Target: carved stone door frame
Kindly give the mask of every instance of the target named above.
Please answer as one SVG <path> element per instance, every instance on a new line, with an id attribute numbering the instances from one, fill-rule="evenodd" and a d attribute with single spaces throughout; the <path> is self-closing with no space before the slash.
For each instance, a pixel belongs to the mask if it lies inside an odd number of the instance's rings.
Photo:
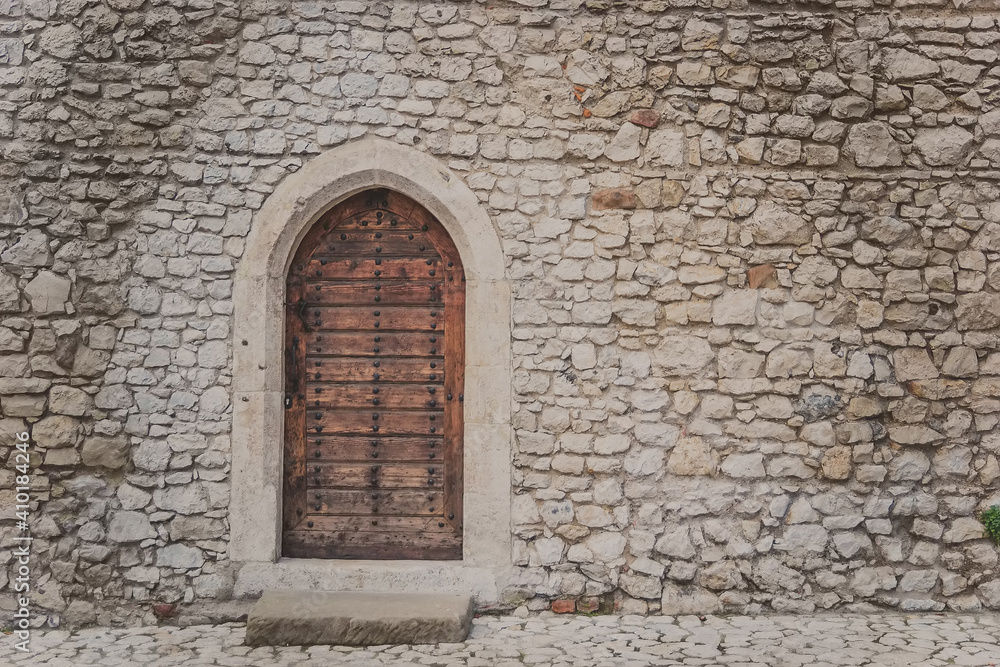
<path id="1" fill-rule="evenodd" d="M 510 525 L 512 440 L 511 293 L 499 236 L 484 208 L 460 176 L 428 153 L 380 139 L 361 139 L 317 156 L 278 184 L 254 218 L 234 283 L 233 348 L 233 418 L 229 556 L 235 572 L 235 596 L 254 596 L 268 588 L 310 588 L 332 590 L 375 590 L 472 592 L 481 603 L 497 601 L 502 587 L 513 580 Z M 466 269 L 466 322 L 466 363 L 464 414 L 464 531 L 461 561 L 339 560 L 280 558 L 282 466 L 285 277 L 296 248 L 321 215 L 355 193 L 381 186 L 406 195 L 426 208 L 449 231 Z"/>

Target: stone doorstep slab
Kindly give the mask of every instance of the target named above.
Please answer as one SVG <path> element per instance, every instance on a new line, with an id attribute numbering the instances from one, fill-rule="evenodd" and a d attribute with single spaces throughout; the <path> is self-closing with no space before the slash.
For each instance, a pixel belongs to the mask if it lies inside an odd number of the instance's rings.
<path id="1" fill-rule="evenodd" d="M 427 644 L 461 642 L 467 638 L 473 616 L 472 596 L 434 593 L 409 593 L 298 591 L 284 591 L 265 591 L 250 612 L 247 621 L 246 644 L 252 646 L 320 645 L 325 644 L 359 646 L 394 644 Z"/>

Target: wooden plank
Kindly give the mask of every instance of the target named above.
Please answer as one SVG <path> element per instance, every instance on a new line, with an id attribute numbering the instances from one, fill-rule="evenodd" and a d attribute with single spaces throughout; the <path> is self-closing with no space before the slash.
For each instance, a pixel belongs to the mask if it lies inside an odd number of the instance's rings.
<path id="1" fill-rule="evenodd" d="M 408 489 L 398 490 L 392 489 L 384 490 L 378 487 L 371 487 L 364 489 L 309 489 L 307 497 L 308 513 L 315 514 L 359 515 L 381 514 L 390 515 L 434 515 L 441 512 L 443 497 L 442 488 L 431 478 L 435 485 L 425 484 L 425 490 Z"/>
<path id="2" fill-rule="evenodd" d="M 364 206 L 355 213 L 339 222 L 336 226 L 335 232 L 354 231 L 394 231 L 399 230 L 419 232 L 419 227 L 407 216 L 404 210 L 391 206 L 379 208 Z"/>
<path id="3" fill-rule="evenodd" d="M 374 257 L 407 257 L 440 258 L 435 247 L 423 233 L 392 233 L 388 236 L 381 231 L 369 232 L 344 232 L 337 234 L 338 229 L 323 238 L 313 254 L 313 257 L 335 257 L 348 258 L 361 256 Z"/>
<path id="4" fill-rule="evenodd" d="M 370 410 L 307 410 L 306 423 L 306 433 L 366 434 L 393 435 L 428 435 L 444 432 L 444 410 L 428 411 L 387 411 L 374 408 Z"/>
<path id="5" fill-rule="evenodd" d="M 438 356 L 443 355 L 444 332 L 435 330 L 430 332 L 407 332 L 373 331 L 361 333 L 357 332 L 316 332 L 307 336 L 306 347 L 308 355 L 315 356 L 330 354 L 357 356 Z"/>
<path id="6" fill-rule="evenodd" d="M 378 489 L 397 489 L 410 488 L 423 489 L 429 486 L 439 487 L 443 484 L 444 467 L 443 463 L 430 462 L 426 463 L 345 463 L 311 462 L 306 466 L 308 492 L 321 488 L 355 489 L 372 487 L 371 481 L 376 480 Z M 433 485 L 428 484 L 428 480 L 433 480 Z"/>
<path id="7" fill-rule="evenodd" d="M 460 535 L 445 533 L 432 533 L 416 531 L 350 531 L 294 530 L 286 533 L 282 547 L 282 555 L 286 557 L 389 560 L 406 559 L 433 560 L 460 560 L 462 556 L 462 540 Z"/>
<path id="8" fill-rule="evenodd" d="M 444 461 L 443 436 L 438 435 L 428 436 L 366 436 L 332 435 L 324 433 L 307 436 L 307 463 L 318 461 L 379 461 L 383 462 L 406 461 Z"/>
<path id="9" fill-rule="evenodd" d="M 345 330 L 380 331 L 443 331 L 445 326 L 443 307 L 439 304 L 431 304 L 420 306 L 382 306 L 374 304 L 370 306 L 310 306 L 304 309 L 303 313 L 305 324 L 312 332 Z"/>
<path id="10" fill-rule="evenodd" d="M 309 519 L 315 524 L 311 528 L 304 524 L 297 527 L 298 530 L 309 531 L 343 531 L 356 532 L 360 531 L 387 532 L 397 530 L 415 533 L 423 532 L 432 533 L 454 533 L 454 529 L 446 523 L 443 527 L 438 524 L 442 522 L 440 516 L 368 516 L 309 515 Z M 378 522 L 372 525 L 372 519 Z"/>
<path id="11" fill-rule="evenodd" d="M 285 410 L 285 425 L 283 443 L 283 498 L 282 509 L 284 527 L 295 526 L 305 513 L 305 364 L 305 338 L 301 320 L 293 315 L 293 306 L 286 306 L 285 327 L 285 393 L 283 398 Z M 287 284 L 288 302 L 294 304 L 301 295 L 301 283 L 293 280 Z"/>
<path id="12" fill-rule="evenodd" d="M 405 219 L 399 217 L 397 226 L 373 225 L 374 215 L 372 211 L 342 222 L 325 235 L 321 243 L 335 246 L 339 248 L 341 243 L 406 243 L 417 249 L 421 244 L 437 253 L 436 248 L 425 233 L 415 228 L 415 224 L 411 223 L 404 225 Z M 359 221 L 367 215 L 370 225 L 362 227 Z"/>
<path id="13" fill-rule="evenodd" d="M 431 305 L 442 302 L 443 280 L 418 281 L 414 280 L 390 280 L 382 281 L 366 280 L 345 282 L 306 282 L 303 294 L 308 305 L 383 305 Z"/>
<path id="14" fill-rule="evenodd" d="M 443 269 L 442 263 L 440 259 L 398 258 L 389 257 L 385 259 L 370 257 L 345 258 L 333 256 L 314 255 L 310 257 L 303 270 L 299 272 L 302 277 L 314 281 L 321 279 L 334 279 L 338 280 L 353 279 L 369 280 L 376 278 L 405 278 L 417 280 L 433 279 L 440 276 Z"/>
<path id="15" fill-rule="evenodd" d="M 465 285 L 464 272 L 460 263 L 456 267 L 448 269 L 446 281 L 446 323 L 451 333 L 445 343 L 445 362 L 447 377 L 445 389 L 445 459 L 450 463 L 444 485 L 446 490 L 448 513 L 446 518 L 459 528 L 463 525 L 463 466 L 458 463 L 463 461 L 464 452 L 465 332 Z"/>
<path id="16" fill-rule="evenodd" d="M 319 409 L 324 410 L 340 408 L 378 408 L 383 410 L 420 408 L 427 409 L 435 409 L 441 407 L 440 387 L 429 385 L 422 389 L 394 383 L 373 383 L 355 384 L 333 383 L 310 381 L 306 401 L 309 410 Z"/>
<path id="17" fill-rule="evenodd" d="M 374 358 L 352 357 L 321 357 L 309 356 L 306 360 L 306 372 L 310 390 L 314 388 L 313 381 L 332 382 L 369 382 L 373 381 L 392 382 L 441 383 L 445 376 L 443 365 L 434 358 L 410 358 L 404 357 Z"/>

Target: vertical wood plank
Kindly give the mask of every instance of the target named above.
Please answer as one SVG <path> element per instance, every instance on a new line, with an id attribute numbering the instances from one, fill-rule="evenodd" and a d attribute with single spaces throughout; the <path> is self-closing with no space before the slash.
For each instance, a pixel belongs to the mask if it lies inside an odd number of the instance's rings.
<path id="1" fill-rule="evenodd" d="M 305 352 L 304 327 L 299 313 L 301 308 L 299 304 L 302 298 L 302 284 L 298 276 L 292 275 L 287 282 L 285 316 L 285 390 L 283 398 L 285 413 L 283 504 L 283 523 L 285 531 L 294 529 L 306 516 L 306 486 L 305 467 L 306 463 L 305 414 Z"/>
<path id="2" fill-rule="evenodd" d="M 445 341 L 446 391 L 449 396 L 445 406 L 445 455 L 450 464 L 446 471 L 445 487 L 446 491 L 446 518 L 461 535 L 463 524 L 463 478 L 465 363 L 465 282 L 464 271 L 460 264 L 446 270 Z"/>

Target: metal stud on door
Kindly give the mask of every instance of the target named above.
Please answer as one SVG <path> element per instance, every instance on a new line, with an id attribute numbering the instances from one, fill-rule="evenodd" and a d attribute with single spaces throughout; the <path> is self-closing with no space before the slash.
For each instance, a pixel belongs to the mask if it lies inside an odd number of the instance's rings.
<path id="1" fill-rule="evenodd" d="M 460 559 L 462 555 L 462 402 L 442 399 L 464 393 L 464 279 L 460 258 L 447 232 L 426 210 L 402 195 L 382 190 L 361 193 L 336 206 L 309 231 L 292 262 L 287 281 L 285 373 L 285 456 L 283 556 L 297 557 L 369 559 Z"/>

